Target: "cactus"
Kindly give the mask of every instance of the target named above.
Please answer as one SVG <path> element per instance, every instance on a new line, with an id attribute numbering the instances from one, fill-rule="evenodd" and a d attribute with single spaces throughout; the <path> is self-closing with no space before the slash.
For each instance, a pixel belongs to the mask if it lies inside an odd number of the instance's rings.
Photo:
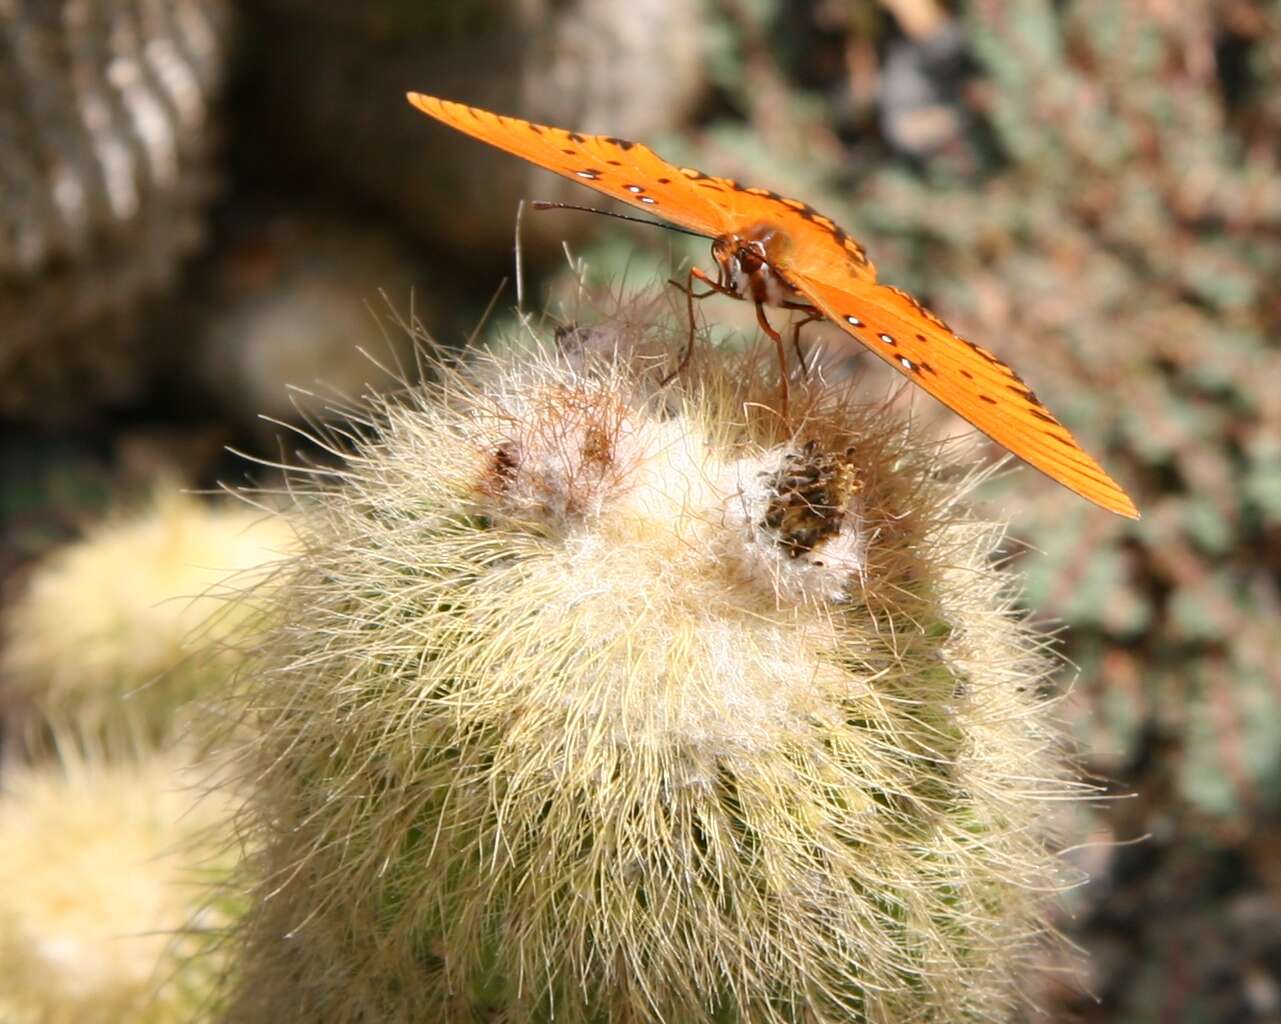
<path id="1" fill-rule="evenodd" d="M 182 263 L 203 238 L 205 206 L 212 191 L 210 107 L 218 94 L 227 54 L 228 0 L 17 0 L 0 6 L 0 216 L 0 413 L 43 422 L 84 419 L 94 403 L 116 404 L 135 398 L 160 358 L 160 346 L 141 337 L 142 312 L 150 301 L 172 289 Z"/>
<path id="2" fill-rule="evenodd" d="M 230 869 L 224 833 L 219 831 L 228 807 L 224 798 L 198 793 L 191 771 L 177 755 L 104 762 L 99 755 L 71 747 L 64 739 L 60 762 L 8 769 L 0 802 L 0 1019 L 8 1024 L 187 1024 L 210 1007 L 220 963 L 213 945 L 234 907 L 204 901 L 211 883 Z"/>
<path id="3" fill-rule="evenodd" d="M 241 639 L 254 614 L 250 584 L 263 578 L 290 547 L 293 538 L 286 521 L 238 504 L 206 504 L 169 483 L 158 484 L 145 508 L 122 511 L 39 563 L 4 616 L 4 645 L 0 652 L 4 712 L 13 734 L 38 747 L 48 735 L 48 727 L 69 729 L 74 735 L 130 744 L 147 737 L 158 740 L 176 732 L 184 703 L 197 694 L 217 691 L 239 656 L 229 643 L 233 635 Z"/>
<path id="4" fill-rule="evenodd" d="M 659 384 L 678 345 L 660 321 L 628 309 L 559 334 L 561 344 L 439 368 L 437 383 L 381 400 L 321 441 L 345 448 L 345 465 L 314 493 L 304 552 L 281 585 L 260 657 L 244 673 L 245 776 L 253 789 L 243 822 L 253 900 L 239 930 L 229 1021 L 952 1021 L 1001 1019 L 1018 1000 L 1019 974 L 1046 936 L 1042 904 L 1064 877 L 1046 829 L 1046 804 L 1072 794 L 1045 696 L 1043 644 L 1011 610 L 1011 580 L 992 563 L 1003 528 L 974 518 L 963 499 L 974 478 L 949 472 L 939 447 L 919 441 L 890 405 L 865 406 L 817 374 L 792 382 L 793 424 L 780 421 L 774 354 L 702 347 L 677 384 Z"/>

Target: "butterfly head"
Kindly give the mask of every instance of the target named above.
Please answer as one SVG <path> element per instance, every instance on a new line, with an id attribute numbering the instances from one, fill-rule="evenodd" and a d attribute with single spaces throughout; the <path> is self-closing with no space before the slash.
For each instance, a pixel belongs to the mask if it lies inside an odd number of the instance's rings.
<path id="1" fill-rule="evenodd" d="M 762 222 L 744 231 L 721 234 L 713 240 L 712 254 L 719 268 L 721 286 L 740 299 L 774 305 L 793 297 L 794 291 L 776 271 L 786 264 L 787 255 L 791 248 L 791 240 L 781 228 Z"/>

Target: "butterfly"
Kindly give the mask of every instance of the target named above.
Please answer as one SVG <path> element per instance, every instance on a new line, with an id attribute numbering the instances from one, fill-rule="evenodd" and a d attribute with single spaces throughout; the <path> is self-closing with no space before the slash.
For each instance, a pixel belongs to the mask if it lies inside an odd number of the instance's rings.
<path id="1" fill-rule="evenodd" d="M 669 163 L 642 144 L 609 136 L 591 135 L 540 124 L 413 92 L 407 98 L 416 109 L 455 129 L 614 198 L 654 214 L 687 231 L 710 238 L 718 273 L 714 278 L 696 268 L 690 273 L 713 291 L 755 303 L 758 323 L 783 351 L 781 339 L 764 314 L 765 305 L 800 310 L 811 319 L 826 318 L 1003 447 L 1085 499 L 1122 516 L 1138 519 L 1138 509 L 1126 493 L 1079 444 L 1012 369 L 983 347 L 958 335 L 938 316 L 905 291 L 877 282 L 876 270 L 861 245 L 833 221 L 805 202 Z"/>

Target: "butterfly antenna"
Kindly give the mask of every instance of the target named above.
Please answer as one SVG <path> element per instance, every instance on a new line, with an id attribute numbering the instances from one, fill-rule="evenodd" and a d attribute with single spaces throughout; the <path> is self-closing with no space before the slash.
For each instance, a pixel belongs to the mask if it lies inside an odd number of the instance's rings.
<path id="1" fill-rule="evenodd" d="M 665 229 L 695 237 L 703 238 L 708 237 L 703 233 L 686 229 L 669 224 L 601 209 L 582 206 L 562 202 L 542 201 L 533 201 L 529 204 L 533 210 L 540 210 L 561 209 L 592 213 Z"/>

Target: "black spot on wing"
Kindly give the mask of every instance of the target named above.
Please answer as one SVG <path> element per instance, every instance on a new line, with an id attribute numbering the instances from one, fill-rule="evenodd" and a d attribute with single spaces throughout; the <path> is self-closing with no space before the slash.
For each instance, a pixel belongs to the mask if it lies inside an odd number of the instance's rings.
<path id="1" fill-rule="evenodd" d="M 585 136 L 580 133 L 572 131 L 568 133 L 568 138 L 573 141 L 580 144 L 586 141 Z"/>
<path id="2" fill-rule="evenodd" d="M 1044 405 L 1039 399 L 1035 392 L 1020 379 L 1016 377 L 1015 382 L 1006 386 L 1010 391 L 1024 399 L 1032 405 L 1040 408 Z"/>
<path id="3" fill-rule="evenodd" d="M 627 152 L 637 144 L 632 141 L 615 137 L 606 137 L 605 141 Z"/>
<path id="4" fill-rule="evenodd" d="M 885 284 L 884 287 L 907 303 L 922 317 L 941 330 L 949 334 L 956 335 L 951 327 L 939 316 L 927 307 L 912 294 L 902 289 Z"/>
<path id="5" fill-rule="evenodd" d="M 998 357 L 988 350 L 977 344 L 967 339 L 960 339 L 977 354 L 991 364 L 997 366 L 1004 367 L 1004 365 Z"/>

